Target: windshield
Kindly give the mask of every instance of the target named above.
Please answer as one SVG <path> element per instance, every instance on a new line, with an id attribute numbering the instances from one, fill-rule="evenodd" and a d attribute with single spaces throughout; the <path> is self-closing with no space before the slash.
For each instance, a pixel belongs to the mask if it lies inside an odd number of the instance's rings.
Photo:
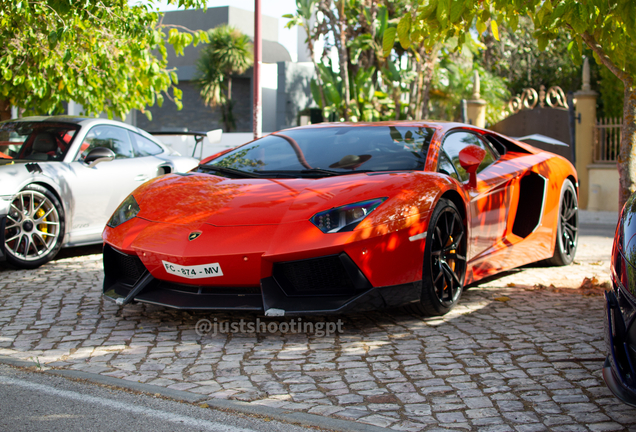
<path id="1" fill-rule="evenodd" d="M 335 127 L 292 129 L 275 133 L 236 149 L 210 161 L 199 169 L 203 171 L 213 171 L 217 168 L 222 174 L 229 175 L 245 172 L 262 177 L 282 175 L 311 176 L 339 175 L 360 172 L 413 170 L 421 170 L 424 166 L 427 150 L 435 130 L 431 128 L 408 126 L 383 126 Z"/>
<path id="2" fill-rule="evenodd" d="M 0 157 L 5 158 L 22 159 L 44 161 L 62 161 L 70 146 L 73 138 L 79 127 L 78 125 L 60 123 L 13 121 L 0 123 Z"/>

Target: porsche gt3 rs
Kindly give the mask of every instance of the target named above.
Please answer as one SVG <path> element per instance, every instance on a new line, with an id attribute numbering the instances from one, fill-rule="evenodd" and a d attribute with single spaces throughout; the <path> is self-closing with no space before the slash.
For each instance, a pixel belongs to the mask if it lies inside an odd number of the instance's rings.
<path id="1" fill-rule="evenodd" d="M 199 160 L 181 156 L 140 129 L 120 122 L 94 118 L 59 116 L 55 117 L 30 117 L 0 122 L 0 259 L 22 268 L 35 268 L 52 259 L 62 247 L 102 243 L 101 234 L 109 217 L 120 202 L 141 183 L 162 174 L 174 172 L 185 172 L 197 166 Z"/>
<path id="2" fill-rule="evenodd" d="M 122 305 L 135 301 L 186 309 L 261 311 L 267 315 L 318 314 L 371 309 L 404 305 L 419 314 L 443 315 L 458 302 L 464 286 L 501 271 L 542 259 L 556 265 L 570 265 L 576 252 L 578 217 L 576 169 L 565 159 L 490 131 L 455 123 L 429 122 L 389 122 L 385 123 L 320 124 L 281 131 L 205 160 L 194 170 L 186 175 L 172 174 L 144 184 L 127 197 L 113 215 L 104 231 L 104 295 Z"/>

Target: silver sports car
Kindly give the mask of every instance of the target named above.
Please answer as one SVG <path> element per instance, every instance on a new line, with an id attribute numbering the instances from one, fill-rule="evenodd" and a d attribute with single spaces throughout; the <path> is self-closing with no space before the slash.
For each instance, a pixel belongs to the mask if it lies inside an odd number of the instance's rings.
<path id="1" fill-rule="evenodd" d="M 198 159 L 183 157 L 142 130 L 124 123 L 96 118 L 56 116 L 52 117 L 30 117 L 0 122 L 0 259 L 22 268 L 35 268 L 51 260 L 62 247 L 102 243 L 101 234 L 109 217 L 126 196 L 142 183 L 159 175 L 174 172 L 186 172 L 198 165 Z"/>

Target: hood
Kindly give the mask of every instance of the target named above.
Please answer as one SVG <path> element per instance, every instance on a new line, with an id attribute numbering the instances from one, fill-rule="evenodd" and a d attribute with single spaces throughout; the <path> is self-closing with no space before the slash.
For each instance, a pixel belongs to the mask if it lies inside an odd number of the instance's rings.
<path id="1" fill-rule="evenodd" d="M 184 225 L 206 223 L 217 226 L 270 225 L 307 220 L 318 212 L 343 205 L 380 197 L 391 198 L 408 188 L 415 175 L 424 175 L 424 173 L 406 173 L 356 174 L 316 179 L 229 179 L 208 174 L 168 175 L 142 185 L 133 194 L 140 207 L 138 217 L 152 221 Z"/>

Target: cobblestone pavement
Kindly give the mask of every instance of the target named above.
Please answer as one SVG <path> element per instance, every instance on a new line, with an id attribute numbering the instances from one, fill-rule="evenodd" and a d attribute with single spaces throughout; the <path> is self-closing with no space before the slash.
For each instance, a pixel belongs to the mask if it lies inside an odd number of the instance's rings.
<path id="1" fill-rule="evenodd" d="M 610 237 L 582 235 L 576 264 L 565 268 L 528 267 L 467 290 L 457 308 L 444 317 L 423 319 L 395 311 L 303 319 L 303 323 L 336 322 L 341 319 L 341 332 L 319 338 L 316 325 L 313 333 L 227 333 L 196 334 L 195 324 L 204 318 L 215 324 L 247 322 L 292 323 L 248 314 L 210 314 L 181 312 L 148 305 L 130 305 L 122 309 L 101 297 L 101 255 L 62 258 L 34 271 L 18 271 L 0 265 L 0 354 L 30 361 L 48 367 L 80 370 L 207 395 L 363 422 L 396 430 L 555 431 L 600 431 L 636 429 L 636 411 L 614 399 L 601 378 L 603 346 L 603 301 L 597 290 L 576 290 L 585 277 L 596 277 L 599 284 L 609 279 Z"/>

